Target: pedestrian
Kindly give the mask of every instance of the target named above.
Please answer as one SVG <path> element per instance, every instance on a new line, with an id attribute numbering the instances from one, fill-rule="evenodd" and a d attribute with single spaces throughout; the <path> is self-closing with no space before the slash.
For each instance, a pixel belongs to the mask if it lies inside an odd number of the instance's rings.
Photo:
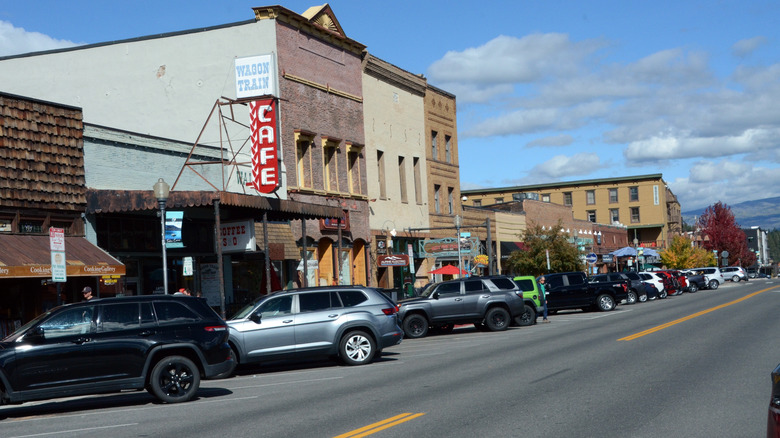
<path id="1" fill-rule="evenodd" d="M 91 287 L 88 286 L 83 288 L 82 292 L 84 300 L 84 301 L 88 301 L 92 299 L 93 298 L 92 291 Z"/>
<path id="2" fill-rule="evenodd" d="M 540 276 L 538 280 L 539 287 L 540 293 L 540 299 L 542 300 L 543 308 L 543 323 L 549 323 L 550 321 L 548 318 L 548 308 L 546 295 L 545 286 L 546 281 L 544 276 Z"/>

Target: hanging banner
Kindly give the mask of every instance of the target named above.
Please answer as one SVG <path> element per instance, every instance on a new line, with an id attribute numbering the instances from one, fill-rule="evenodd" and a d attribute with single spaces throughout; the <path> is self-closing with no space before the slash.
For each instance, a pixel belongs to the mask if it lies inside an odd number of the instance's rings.
<path id="1" fill-rule="evenodd" d="M 272 193 L 278 188 L 279 180 L 277 145 L 276 101 L 271 99 L 250 102 L 250 132 L 251 144 L 252 178 L 251 186 L 261 193 Z"/>
<path id="2" fill-rule="evenodd" d="M 182 235 L 181 236 L 183 220 L 183 211 L 165 211 L 166 218 L 165 221 L 165 234 L 166 248 L 183 248 Z"/>

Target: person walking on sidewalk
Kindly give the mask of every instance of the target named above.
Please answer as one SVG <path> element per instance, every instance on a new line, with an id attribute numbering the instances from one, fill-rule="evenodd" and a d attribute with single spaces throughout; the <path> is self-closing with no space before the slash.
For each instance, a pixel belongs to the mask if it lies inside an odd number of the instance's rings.
<path id="1" fill-rule="evenodd" d="M 537 280 L 539 287 L 540 292 L 540 296 L 543 306 L 543 323 L 549 323 L 550 321 L 548 318 L 548 310 L 546 294 L 545 287 L 545 283 L 546 281 L 544 276 L 542 275 Z"/>

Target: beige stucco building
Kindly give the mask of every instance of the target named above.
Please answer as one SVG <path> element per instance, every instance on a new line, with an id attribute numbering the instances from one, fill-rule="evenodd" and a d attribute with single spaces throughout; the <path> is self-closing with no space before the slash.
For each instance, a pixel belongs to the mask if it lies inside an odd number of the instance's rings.
<path id="1" fill-rule="evenodd" d="M 464 204 L 475 206 L 484 206 L 517 200 L 530 199 L 562 205 L 570 208 L 574 219 L 597 223 L 615 225 L 625 225 L 630 244 L 635 238 L 640 245 L 647 247 L 662 248 L 666 247 L 673 236 L 680 232 L 682 221 L 679 202 L 668 187 L 661 174 L 651 174 L 633 176 L 508 187 L 470 190 L 461 192 L 469 198 Z"/>

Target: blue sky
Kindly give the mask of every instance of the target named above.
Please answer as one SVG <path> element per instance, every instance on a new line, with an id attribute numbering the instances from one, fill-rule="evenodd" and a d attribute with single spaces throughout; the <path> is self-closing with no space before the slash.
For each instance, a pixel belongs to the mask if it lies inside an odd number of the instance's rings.
<path id="1" fill-rule="evenodd" d="M 483 3 L 448 1 L 374 1 L 336 0 L 328 2 L 348 36 L 366 45 L 370 53 L 411 72 L 425 74 L 430 83 L 457 95 L 461 183 L 464 189 L 661 173 L 686 211 L 705 207 L 719 201 L 730 204 L 780 195 L 780 30 L 780 1 L 606 1 L 488 1 Z M 319 3 L 295 0 L 273 3 L 239 0 L 141 1 L 6 1 L 0 5 L 0 56 L 74 45 L 103 42 L 253 19 L 251 7 L 278 4 L 299 13 Z"/>

